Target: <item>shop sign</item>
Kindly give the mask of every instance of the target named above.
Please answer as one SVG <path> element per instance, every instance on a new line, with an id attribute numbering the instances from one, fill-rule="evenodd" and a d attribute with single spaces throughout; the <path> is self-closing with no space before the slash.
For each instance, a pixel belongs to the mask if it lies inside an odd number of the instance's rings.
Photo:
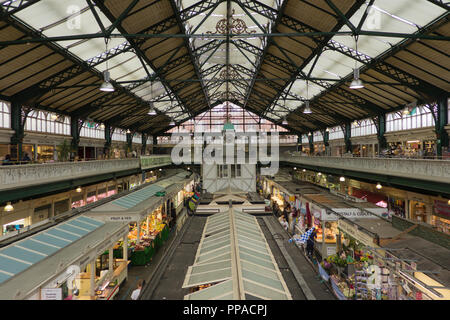
<path id="1" fill-rule="evenodd" d="M 361 231 L 355 226 L 348 223 L 342 220 L 338 220 L 338 228 L 352 237 L 361 243 L 367 246 L 375 246 L 374 242 L 372 237 Z"/>
<path id="2" fill-rule="evenodd" d="M 139 218 L 134 215 L 127 215 L 125 216 L 107 216 L 105 219 L 105 221 L 112 222 L 133 222 L 139 220 Z"/>
<path id="3" fill-rule="evenodd" d="M 416 300 L 422 300 L 422 292 L 418 291 L 416 293 Z"/>
<path id="4" fill-rule="evenodd" d="M 334 246 L 328 246 L 327 249 L 327 256 L 330 256 L 336 254 L 336 247 Z"/>
<path id="5" fill-rule="evenodd" d="M 63 300 L 62 297 L 62 288 L 45 288 L 41 289 L 41 300 Z"/>
<path id="6" fill-rule="evenodd" d="M 449 219 L 450 219 L 450 205 L 448 205 L 448 203 L 443 201 L 435 200 L 434 203 L 434 210 L 436 214 L 444 218 Z"/>
<path id="7" fill-rule="evenodd" d="M 365 212 L 357 208 L 333 208 L 332 210 L 340 214 L 346 218 L 374 218 L 374 216 L 368 212 Z"/>
<path id="8" fill-rule="evenodd" d="M 316 218 L 321 220 L 323 219 L 328 220 L 327 217 L 328 216 L 325 209 L 323 209 L 312 203 L 310 203 L 310 211 L 312 215 Z M 333 216 L 335 216 L 334 214 Z M 336 220 L 335 218 L 334 220 Z"/>

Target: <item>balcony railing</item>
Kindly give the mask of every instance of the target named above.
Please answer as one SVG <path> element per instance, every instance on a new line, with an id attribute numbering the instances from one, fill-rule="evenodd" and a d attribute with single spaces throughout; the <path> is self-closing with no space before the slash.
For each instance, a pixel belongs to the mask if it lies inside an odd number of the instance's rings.
<path id="1" fill-rule="evenodd" d="M 32 164 L 6 165 L 0 166 L 0 190 L 6 190 L 19 187 L 35 185 L 86 177 L 141 168 L 141 160 L 143 163 L 142 169 L 144 169 L 172 164 L 170 156 L 153 155 L 155 156 L 144 156 L 141 158 L 133 158 L 109 160 L 80 161 L 74 162 L 60 162 L 40 164 Z"/>
<path id="2" fill-rule="evenodd" d="M 304 156 L 297 153 L 287 154 L 280 155 L 280 161 L 294 163 L 299 165 L 303 164 L 312 166 L 325 167 L 354 171 L 360 171 L 384 175 L 415 178 L 423 180 L 444 182 L 449 184 L 450 178 L 450 161 L 446 160 L 432 159 L 393 158 L 372 157 L 374 158 L 356 157 Z"/>

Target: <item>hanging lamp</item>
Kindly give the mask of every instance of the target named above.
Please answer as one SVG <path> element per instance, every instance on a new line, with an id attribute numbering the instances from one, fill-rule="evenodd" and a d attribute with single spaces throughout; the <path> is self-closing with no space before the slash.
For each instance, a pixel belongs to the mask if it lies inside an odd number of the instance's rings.
<path id="1" fill-rule="evenodd" d="M 354 77 L 354 78 L 349 87 L 351 89 L 359 89 L 364 88 L 364 85 L 361 79 L 359 78 L 360 74 L 359 68 L 357 68 L 357 61 L 355 58 L 355 68 L 353 69 Z M 356 34 L 355 36 L 355 46 L 356 54 L 358 51 L 357 46 L 357 42 L 358 40 Z"/>
<path id="2" fill-rule="evenodd" d="M 305 102 L 305 108 L 303 112 L 303 113 L 307 114 L 311 114 L 312 112 L 310 108 L 309 92 L 309 88 L 308 79 L 306 82 L 307 98 L 307 100 Z"/>
<path id="3" fill-rule="evenodd" d="M 101 84 L 100 89 L 101 91 L 106 92 L 114 92 L 115 90 L 113 86 L 110 81 L 110 73 L 108 67 L 108 60 L 106 60 L 106 69 L 103 73 L 104 82 Z M 106 53 L 108 50 L 108 42 L 109 40 L 105 38 L 106 49 Z"/>

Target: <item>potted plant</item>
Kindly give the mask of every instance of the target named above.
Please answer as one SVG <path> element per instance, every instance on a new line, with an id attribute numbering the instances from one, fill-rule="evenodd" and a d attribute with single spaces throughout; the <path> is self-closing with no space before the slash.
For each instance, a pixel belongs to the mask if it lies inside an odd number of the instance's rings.
<path id="1" fill-rule="evenodd" d="M 65 138 L 62 143 L 56 147 L 57 151 L 58 159 L 60 161 L 67 161 L 69 158 L 72 151 L 72 147 L 70 143 L 69 143 Z"/>

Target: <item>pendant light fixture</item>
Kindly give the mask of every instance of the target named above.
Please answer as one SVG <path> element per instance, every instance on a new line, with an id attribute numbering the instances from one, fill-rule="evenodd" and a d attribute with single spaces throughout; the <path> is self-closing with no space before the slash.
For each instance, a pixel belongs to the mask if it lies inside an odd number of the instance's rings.
<path id="1" fill-rule="evenodd" d="M 152 116 L 157 115 L 156 111 L 153 106 L 153 104 L 154 103 L 150 102 L 149 101 L 150 107 L 148 114 Z M 151 81 L 150 84 L 150 94 L 152 100 L 153 98 L 153 81 Z"/>
<path id="2" fill-rule="evenodd" d="M 14 210 L 14 208 L 11 203 L 12 202 L 7 202 L 7 204 L 4 208 L 5 213 L 6 212 L 10 212 Z"/>
<path id="3" fill-rule="evenodd" d="M 78 187 L 77 187 L 76 191 L 77 193 L 81 193 L 82 192 L 82 188 L 80 186 Z"/>
<path id="4" fill-rule="evenodd" d="M 174 126 L 176 125 L 172 117 L 171 120 L 169 124 L 169 126 Z M 170 110 L 173 110 L 173 101 L 171 97 L 171 106 Z"/>
<path id="5" fill-rule="evenodd" d="M 359 79 L 359 68 L 357 68 L 357 61 L 355 58 L 355 68 L 353 69 L 354 77 L 354 78 L 349 87 L 351 89 L 359 89 L 364 88 L 364 85 L 361 79 Z M 357 54 L 358 52 L 357 44 L 358 38 L 358 36 L 355 35 L 355 48 Z"/>
<path id="6" fill-rule="evenodd" d="M 131 132 L 128 128 L 126 132 L 128 134 L 130 134 Z"/>
<path id="7" fill-rule="evenodd" d="M 58 119 L 58 115 L 53 113 L 52 115 L 51 113 L 51 120 L 56 121 Z"/>
<path id="8" fill-rule="evenodd" d="M 310 108 L 309 93 L 309 88 L 308 79 L 306 82 L 307 99 L 305 102 L 305 108 L 303 112 L 303 113 L 307 114 L 311 114 L 312 112 Z"/>
<path id="9" fill-rule="evenodd" d="M 345 182 L 345 177 L 341 176 L 340 179 L 341 182 Z"/>
<path id="10" fill-rule="evenodd" d="M 101 122 L 100 127 L 101 129 L 105 129 L 105 125 L 102 123 Z"/>
<path id="11" fill-rule="evenodd" d="M 110 73 L 108 67 L 108 60 L 106 60 L 106 69 L 103 73 L 103 75 L 104 81 L 100 87 L 100 90 L 104 92 L 114 92 L 115 90 L 113 86 L 110 81 Z M 109 39 L 105 38 L 106 49 L 106 53 L 108 50 L 108 43 Z"/>
<path id="12" fill-rule="evenodd" d="M 288 125 L 288 122 L 286 118 L 287 117 L 283 118 L 282 125 Z"/>
<path id="13" fill-rule="evenodd" d="M 376 187 L 378 190 L 382 189 L 382 185 L 379 183 L 377 183 Z"/>

